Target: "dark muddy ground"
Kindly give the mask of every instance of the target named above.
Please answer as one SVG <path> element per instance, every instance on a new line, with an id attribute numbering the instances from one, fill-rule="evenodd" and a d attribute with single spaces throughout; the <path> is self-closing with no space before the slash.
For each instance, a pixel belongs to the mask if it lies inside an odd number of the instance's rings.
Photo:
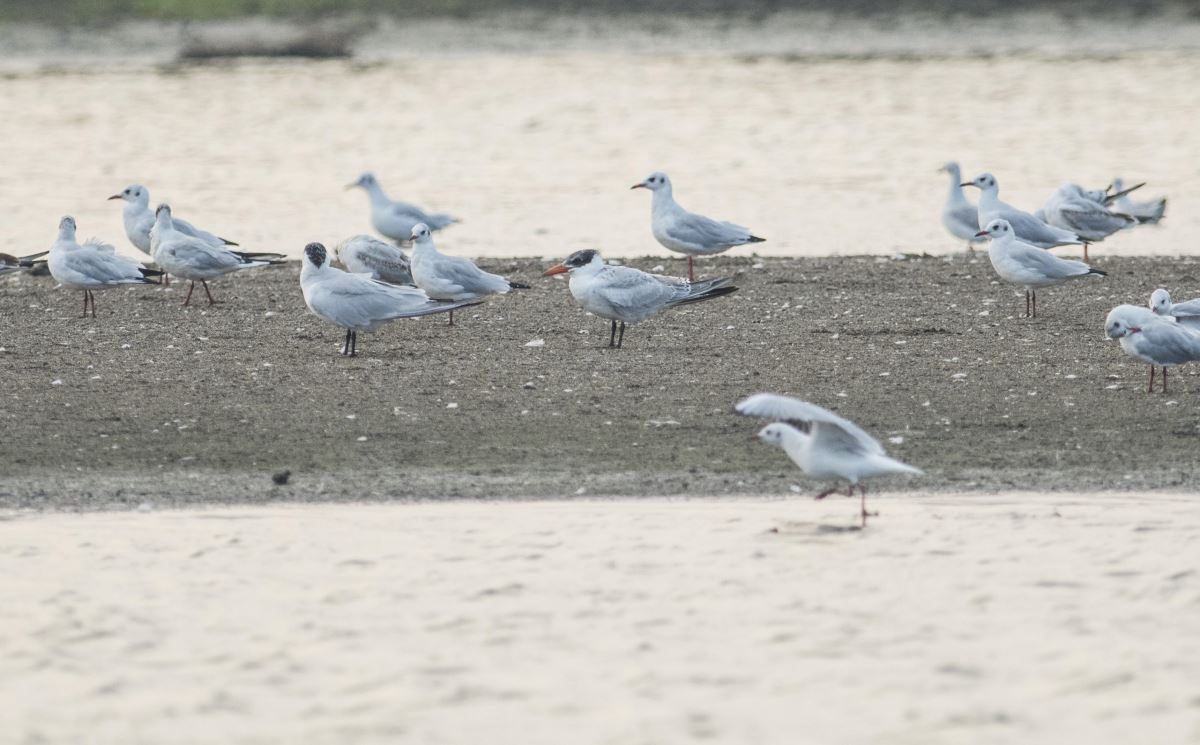
<path id="1" fill-rule="evenodd" d="M 740 293 L 664 315 L 629 331 L 624 350 L 607 350 L 607 325 L 577 309 L 561 280 L 538 277 L 546 262 L 499 260 L 482 263 L 528 282 L 534 289 L 490 300 L 448 328 L 442 316 L 397 323 L 361 338 L 359 359 L 339 357 L 342 332 L 305 312 L 294 266 L 248 273 L 214 283 L 221 306 L 182 309 L 179 288 L 121 288 L 98 295 L 99 318 L 81 321 L 79 293 L 56 288 L 51 279 L 24 276 L 0 280 L 0 364 L 4 380 L 0 506 L 63 509 L 289 500 L 760 494 L 814 493 L 821 485 L 804 481 L 782 452 L 750 441 L 757 423 L 731 413 L 738 398 L 762 390 L 791 393 L 834 409 L 876 434 L 895 456 L 926 469 L 926 478 L 879 482 L 885 490 L 926 491 L 1194 489 L 1200 443 L 1200 382 L 1193 367 L 1173 372 L 1169 395 L 1144 393 L 1147 369 L 1103 339 L 1103 318 L 1119 302 L 1144 302 L 1153 288 L 1166 285 L 1181 298 L 1200 295 L 1200 260 L 1098 258 L 1110 276 L 1043 291 L 1037 319 L 1022 319 L 1023 301 L 1013 288 L 996 284 L 985 254 L 976 257 L 767 259 L 728 257 L 703 262 L 705 275 L 735 275 Z M 664 262 L 649 258 L 635 263 L 645 269 Z M 271 478 L 290 470 L 285 486 Z"/>

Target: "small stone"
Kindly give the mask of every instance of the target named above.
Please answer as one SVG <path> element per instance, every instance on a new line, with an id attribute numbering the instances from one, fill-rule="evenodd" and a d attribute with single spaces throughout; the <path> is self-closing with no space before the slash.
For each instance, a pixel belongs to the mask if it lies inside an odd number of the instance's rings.
<path id="1" fill-rule="evenodd" d="M 274 484 L 280 486 L 288 484 L 290 477 L 290 470 L 284 470 L 274 473 L 271 478 Z"/>

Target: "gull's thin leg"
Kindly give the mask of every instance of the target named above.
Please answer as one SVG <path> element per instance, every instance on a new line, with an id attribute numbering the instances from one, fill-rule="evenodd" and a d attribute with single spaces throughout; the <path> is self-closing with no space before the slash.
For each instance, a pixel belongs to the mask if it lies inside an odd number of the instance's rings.
<path id="1" fill-rule="evenodd" d="M 164 273 L 161 279 L 163 286 L 170 286 L 170 278 L 168 274 Z"/>
<path id="2" fill-rule="evenodd" d="M 192 294 L 194 287 L 195 282 L 191 281 L 188 292 L 182 305 L 185 307 L 189 305 Z"/>
<path id="3" fill-rule="evenodd" d="M 694 273 L 694 259 L 690 254 L 688 257 L 688 276 L 689 282 L 695 282 Z"/>
<path id="4" fill-rule="evenodd" d="M 1153 363 L 1150 367 L 1150 375 L 1149 384 L 1147 390 L 1148 393 L 1152 393 L 1153 391 L 1156 369 Z"/>
<path id="5" fill-rule="evenodd" d="M 215 305 L 215 301 L 212 296 L 207 285 L 206 281 L 202 280 L 202 285 L 208 299 L 210 306 Z"/>
<path id="6" fill-rule="evenodd" d="M 347 329 L 343 347 L 340 354 L 344 356 L 348 356 L 349 354 L 351 331 Z"/>
<path id="7" fill-rule="evenodd" d="M 864 485 L 860 483 L 858 486 L 861 497 L 860 507 L 861 513 L 861 526 L 865 529 L 868 516 L 877 516 L 879 512 L 868 512 L 865 505 L 867 492 Z"/>
<path id="8" fill-rule="evenodd" d="M 609 347 L 611 348 L 615 346 L 615 341 L 617 329 L 617 322 L 615 319 L 611 321 L 610 340 Z"/>
<path id="9" fill-rule="evenodd" d="M 451 310 L 448 315 L 449 315 L 449 320 L 448 325 L 450 326 L 454 326 L 454 312 L 455 311 Z"/>
<path id="10" fill-rule="evenodd" d="M 1163 365 L 1162 370 L 1162 391 L 1164 394 L 1167 393 L 1167 367 Z"/>
<path id="11" fill-rule="evenodd" d="M 357 338 L 357 331 L 352 331 L 351 336 L 351 357 L 356 356 Z"/>
<path id="12" fill-rule="evenodd" d="M 1032 296 L 1033 317 L 1036 317 L 1036 288 L 1031 292 Z"/>
<path id="13" fill-rule="evenodd" d="M 1083 258 L 1084 262 L 1089 261 L 1089 253 L 1088 255 L 1089 244 L 1086 242 L 1084 242 L 1083 247 L 1084 254 Z"/>
<path id="14" fill-rule="evenodd" d="M 623 348 L 623 338 L 625 331 L 626 325 L 624 321 L 620 321 L 620 327 L 619 334 L 617 344 L 617 348 Z"/>
<path id="15" fill-rule="evenodd" d="M 1030 317 L 1030 292 L 1027 288 L 1025 291 L 1025 298 L 1026 304 L 1025 317 Z"/>
<path id="16" fill-rule="evenodd" d="M 96 317 L 96 303 L 94 293 L 90 290 L 88 290 L 87 293 L 91 303 L 91 316 L 94 320 Z"/>
<path id="17" fill-rule="evenodd" d="M 82 314 L 79 318 L 87 318 L 88 300 L 88 292 L 85 288 L 83 291 L 83 307 Z"/>

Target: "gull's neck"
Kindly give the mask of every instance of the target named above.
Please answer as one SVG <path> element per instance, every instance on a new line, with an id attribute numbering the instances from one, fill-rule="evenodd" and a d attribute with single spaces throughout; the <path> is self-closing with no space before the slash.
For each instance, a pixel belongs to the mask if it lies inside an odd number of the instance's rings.
<path id="1" fill-rule="evenodd" d="M 947 169 L 949 174 L 949 184 L 948 201 L 957 204 L 970 204 L 966 196 L 961 185 L 961 171 L 956 167 Z"/>
<path id="2" fill-rule="evenodd" d="M 57 237 L 56 243 L 76 244 L 76 231 L 74 228 L 67 226 L 60 226 Z"/>
<path id="3" fill-rule="evenodd" d="M 413 242 L 413 252 L 414 256 L 419 254 L 423 256 L 438 254 L 431 236 L 427 236 Z"/>
<path id="4" fill-rule="evenodd" d="M 665 211 L 677 211 L 681 209 L 673 197 L 671 184 L 667 184 L 652 192 L 652 211 L 656 212 Z"/>
<path id="5" fill-rule="evenodd" d="M 980 203 L 981 208 L 986 211 L 999 207 L 1000 201 L 998 197 L 998 185 L 981 190 Z"/>
<path id="6" fill-rule="evenodd" d="M 370 200 L 373 205 L 388 205 L 391 201 L 385 193 L 377 181 L 366 183 L 363 187 L 367 192 Z"/>

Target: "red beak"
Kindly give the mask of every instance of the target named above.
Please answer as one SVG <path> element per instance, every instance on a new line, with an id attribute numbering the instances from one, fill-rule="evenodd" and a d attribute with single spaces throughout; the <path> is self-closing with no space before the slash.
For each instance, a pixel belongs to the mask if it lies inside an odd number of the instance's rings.
<path id="1" fill-rule="evenodd" d="M 569 272 L 569 268 L 560 263 L 546 270 L 542 276 L 550 276 Z"/>
<path id="2" fill-rule="evenodd" d="M 639 183 L 634 185 L 629 189 L 646 188 L 647 188 L 646 184 L 644 183 Z"/>

